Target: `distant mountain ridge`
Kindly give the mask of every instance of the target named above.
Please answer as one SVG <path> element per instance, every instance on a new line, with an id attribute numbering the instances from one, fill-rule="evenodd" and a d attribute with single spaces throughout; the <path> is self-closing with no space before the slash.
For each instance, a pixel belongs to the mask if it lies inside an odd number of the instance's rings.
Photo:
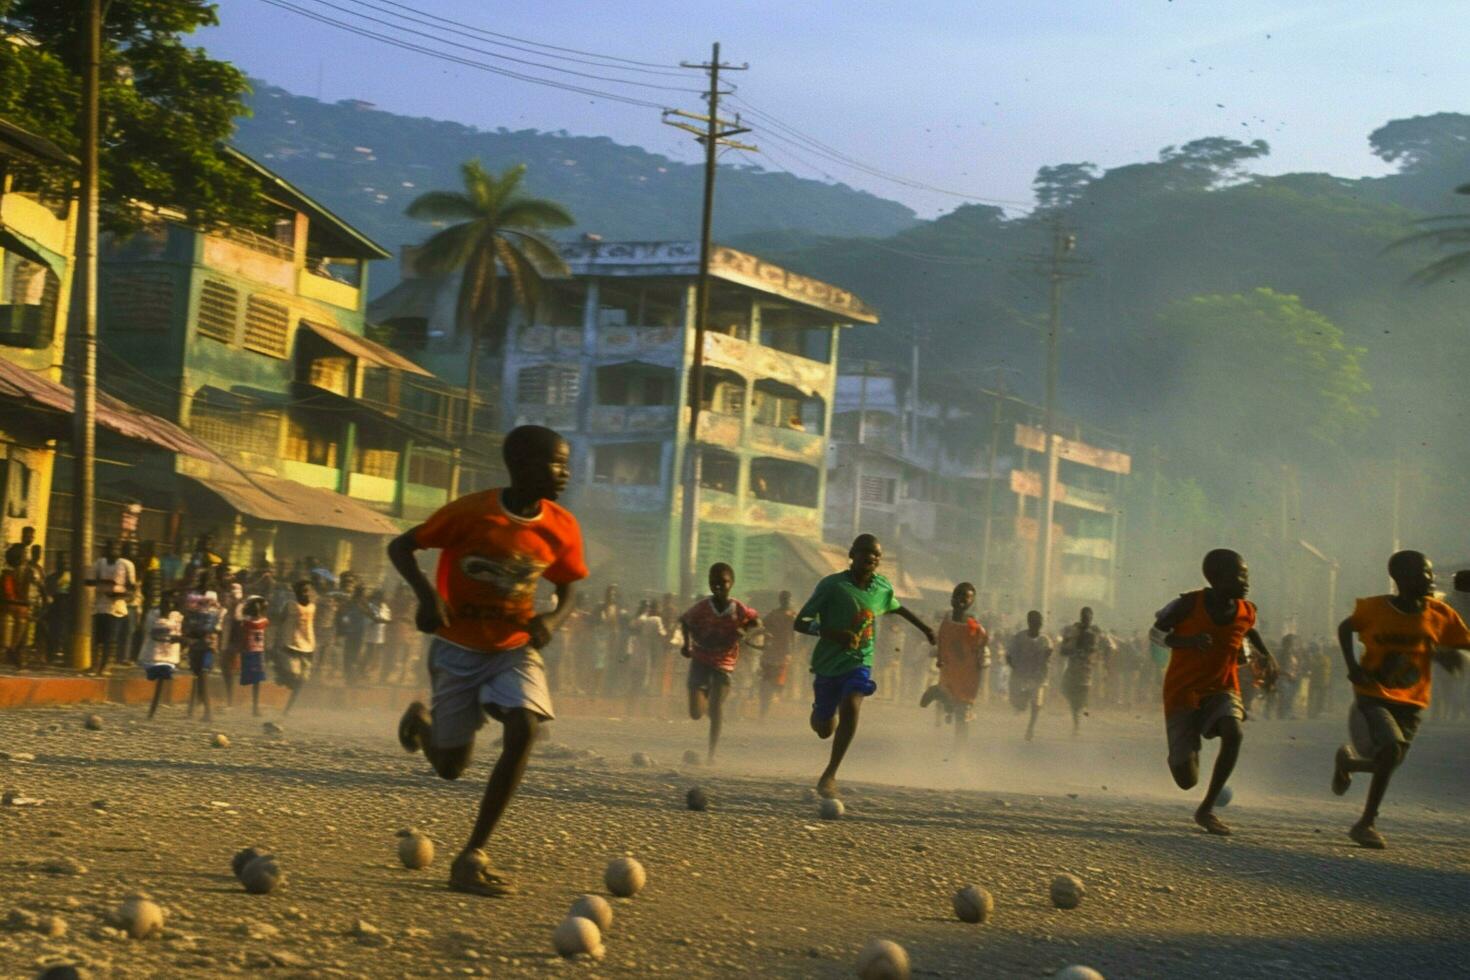
<path id="1" fill-rule="evenodd" d="M 585 137 L 527 129 L 486 131 L 453 122 L 396 115 L 355 99 L 327 104 L 254 79 L 253 116 L 240 119 L 235 143 L 390 249 L 423 240 L 434 228 L 403 215 L 408 203 L 425 190 L 459 188 L 458 165 L 476 156 L 494 170 L 525 162 L 528 192 L 562 202 L 578 221 L 575 231 L 599 234 L 608 239 L 664 240 L 697 238 L 703 169 L 603 137 Z M 909 207 L 853 188 L 747 167 L 721 166 L 716 214 L 717 234 L 725 241 L 753 234 L 794 235 L 804 243 L 815 237 L 888 237 L 920 223 Z M 383 262 L 374 270 L 371 291 L 379 294 L 397 280 L 397 269 Z"/>

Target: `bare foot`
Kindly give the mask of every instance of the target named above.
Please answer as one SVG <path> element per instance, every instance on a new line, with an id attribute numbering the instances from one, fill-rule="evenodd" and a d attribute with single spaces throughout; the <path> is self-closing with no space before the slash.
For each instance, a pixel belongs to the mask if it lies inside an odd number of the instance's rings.
<path id="1" fill-rule="evenodd" d="M 1351 785 L 1352 777 L 1347 765 L 1353 758 L 1352 748 L 1345 744 L 1336 751 L 1334 772 L 1332 777 L 1331 788 L 1334 794 L 1340 796 L 1345 795 Z"/>
<path id="2" fill-rule="evenodd" d="M 1385 850 L 1386 840 L 1371 824 L 1360 821 L 1351 828 L 1349 832 L 1350 838 L 1362 847 L 1369 849 Z"/>
<path id="3" fill-rule="evenodd" d="M 398 728 L 398 740 L 406 752 L 417 752 L 421 750 L 424 736 L 431 729 L 431 716 L 426 706 L 421 702 L 415 701 L 408 706 L 401 717 Z"/>
<path id="4" fill-rule="evenodd" d="M 1194 818 L 1196 823 L 1212 835 L 1225 836 L 1231 835 L 1231 829 L 1211 811 L 1202 809 L 1196 811 Z"/>
<path id="5" fill-rule="evenodd" d="M 824 774 L 819 780 L 816 786 L 816 789 L 819 796 L 829 799 L 834 799 L 838 797 L 838 788 L 836 783 L 835 776 Z"/>
<path id="6" fill-rule="evenodd" d="M 453 862 L 449 879 L 449 886 L 451 890 L 488 897 L 506 897 L 516 893 L 516 888 L 510 881 L 490 869 L 488 857 L 483 850 L 475 849 L 462 852 Z"/>

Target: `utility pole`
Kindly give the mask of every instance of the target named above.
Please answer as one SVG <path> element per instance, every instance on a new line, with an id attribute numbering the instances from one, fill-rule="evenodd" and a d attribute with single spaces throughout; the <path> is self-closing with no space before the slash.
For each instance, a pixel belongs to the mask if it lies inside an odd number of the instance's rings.
<path id="1" fill-rule="evenodd" d="M 748 65 L 729 65 L 720 63 L 720 43 L 714 42 L 709 63 L 681 63 L 682 67 L 702 70 L 708 72 L 707 115 L 701 115 L 666 109 L 663 114 L 665 124 L 690 132 L 703 144 L 705 153 L 700 252 L 695 304 L 695 334 L 689 385 L 690 412 L 687 433 L 685 475 L 683 489 L 681 536 L 683 551 L 681 558 L 681 590 L 683 599 L 692 595 L 698 581 L 697 553 L 698 539 L 697 505 L 702 468 L 702 454 L 699 444 L 699 419 L 704 397 L 704 350 L 708 316 L 714 194 L 719 147 L 725 146 L 754 152 L 757 148 L 731 141 L 729 137 L 749 132 L 749 128 L 743 128 L 738 117 L 732 122 L 719 119 L 720 71 L 746 70 Z M 703 129 L 680 119 L 704 123 Z"/>
<path id="2" fill-rule="evenodd" d="M 1003 421 L 1003 411 L 1006 395 L 1003 369 L 995 368 L 995 391 L 993 395 L 993 408 L 986 469 L 986 482 L 983 503 L 983 521 L 977 587 L 977 596 L 984 605 L 987 601 L 985 597 L 989 579 L 989 569 L 992 562 L 991 548 L 993 535 L 994 515 L 993 511 L 996 476 L 995 471 Z"/>
<path id="3" fill-rule="evenodd" d="M 1045 371 L 1044 414 L 1044 466 L 1040 504 L 1035 588 L 1037 605 L 1045 617 L 1050 614 L 1052 583 L 1051 567 L 1054 547 L 1053 523 L 1059 461 L 1056 428 L 1056 400 L 1059 372 L 1059 346 L 1061 327 L 1062 284 L 1065 279 L 1077 277 L 1077 273 L 1068 270 L 1068 257 L 1076 248 L 1077 236 L 1066 229 L 1059 216 L 1051 221 L 1052 247 L 1046 261 L 1045 274 L 1049 283 L 1049 311 Z"/>
<path id="4" fill-rule="evenodd" d="M 99 185 L 99 115 L 102 0 L 85 0 L 85 10 L 81 120 L 81 211 L 76 252 L 81 268 L 81 314 L 73 317 L 72 343 L 74 386 L 71 570 L 72 631 L 68 659 L 69 667 L 81 671 L 90 667 L 92 589 L 86 585 L 92 558 L 95 485 L 95 419 L 96 387 Z"/>

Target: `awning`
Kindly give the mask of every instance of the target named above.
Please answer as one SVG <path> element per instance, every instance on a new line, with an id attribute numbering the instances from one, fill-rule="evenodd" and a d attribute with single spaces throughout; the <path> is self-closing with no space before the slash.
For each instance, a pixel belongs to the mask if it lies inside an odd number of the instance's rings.
<path id="1" fill-rule="evenodd" d="M 371 364 L 432 378 L 433 374 L 390 348 L 355 334 L 303 319 L 300 323 L 322 339 L 349 355 Z"/>
<path id="2" fill-rule="evenodd" d="M 189 477 L 242 513 L 265 521 L 310 526 L 322 526 L 379 535 L 398 535 L 401 529 L 393 519 L 348 496 L 309 486 L 287 479 L 259 474 L 241 474 L 228 477 Z"/>
<path id="3" fill-rule="evenodd" d="M 773 532 L 750 540 L 768 539 L 776 546 L 785 550 L 792 564 L 800 568 L 811 577 L 820 578 L 846 569 L 850 563 L 846 552 L 837 546 L 783 532 Z"/>
<path id="4" fill-rule="evenodd" d="M 96 401 L 96 424 L 123 437 L 210 462 L 223 462 L 213 450 L 173 423 L 155 415 L 137 409 L 99 390 Z M 70 388 L 0 357 L 0 398 L 7 398 L 66 415 L 73 413 L 75 401 Z"/>

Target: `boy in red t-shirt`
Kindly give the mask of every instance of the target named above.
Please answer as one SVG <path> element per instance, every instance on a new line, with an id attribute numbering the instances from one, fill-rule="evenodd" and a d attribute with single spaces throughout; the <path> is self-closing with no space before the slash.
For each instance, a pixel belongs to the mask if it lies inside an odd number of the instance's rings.
<path id="1" fill-rule="evenodd" d="M 436 634 L 428 653 L 432 686 L 432 710 L 418 701 L 408 707 L 399 723 L 399 740 L 408 752 L 423 751 L 441 778 L 458 779 L 470 761 L 475 736 L 487 713 L 504 725 L 503 748 L 490 777 L 470 838 L 450 868 L 451 889 L 488 896 L 505 896 L 516 890 L 504 877 L 491 870 L 483 848 L 522 779 L 539 724 L 554 717 L 540 652 L 572 606 L 574 583 L 587 576 L 580 528 L 574 516 L 554 502 L 570 482 L 569 445 L 552 429 L 527 424 L 508 433 L 502 446 L 511 486 L 472 494 L 451 502 L 389 545 L 389 558 L 419 599 L 416 622 L 420 631 Z M 538 614 L 535 608 L 535 587 L 542 577 L 556 586 L 556 611 Z M 435 588 L 417 565 L 415 551 L 441 548 Z"/>
<path id="2" fill-rule="evenodd" d="M 734 583 L 733 567 L 722 562 L 711 565 L 708 581 L 711 595 L 688 609 L 680 618 L 683 635 L 682 656 L 691 659 L 687 682 L 689 716 L 697 722 L 707 711 L 709 719 L 708 759 L 714 759 L 722 726 L 724 702 L 729 692 L 732 674 L 738 661 L 741 642 L 754 633 L 764 633 L 757 611 L 729 597 Z"/>
<path id="3" fill-rule="evenodd" d="M 1210 834 L 1229 835 L 1231 830 L 1213 812 L 1217 799 L 1232 774 L 1243 739 L 1244 712 L 1237 669 L 1247 640 L 1261 656 L 1257 669 L 1270 681 L 1277 672 L 1276 663 L 1256 628 L 1256 607 L 1244 597 L 1249 593 L 1249 570 L 1241 554 L 1227 549 L 1215 549 L 1204 557 L 1202 571 L 1209 587 L 1182 595 L 1158 613 L 1150 639 L 1172 651 L 1162 687 L 1169 750 L 1168 765 L 1179 788 L 1188 790 L 1198 784 L 1201 738 L 1219 738 L 1221 745 L 1204 799 L 1194 813 L 1195 822 Z"/>
<path id="4" fill-rule="evenodd" d="M 1334 793 L 1343 796 L 1350 787 L 1352 772 L 1372 773 L 1363 814 L 1348 835 L 1363 848 L 1383 849 L 1387 844 L 1374 825 L 1392 773 L 1402 762 L 1419 727 L 1421 711 L 1429 706 L 1433 660 L 1455 673 L 1461 669 L 1461 657 L 1452 651 L 1470 649 L 1470 632 L 1456 610 L 1433 596 L 1435 583 L 1433 564 L 1419 551 L 1399 551 L 1390 558 L 1388 568 L 1396 593 L 1357 599 L 1353 613 L 1338 626 L 1339 643 L 1356 696 L 1349 727 L 1363 729 L 1358 738 L 1365 743 L 1361 757 L 1345 744 L 1337 752 L 1331 786 Z M 1354 654 L 1354 634 L 1364 644 L 1361 659 Z M 1466 584 L 1457 577 L 1456 587 Z"/>
<path id="5" fill-rule="evenodd" d="M 988 663 L 987 648 L 989 637 L 985 629 L 969 612 L 976 598 L 975 588 L 967 581 L 955 586 L 951 598 L 951 614 L 941 621 L 938 628 L 935 655 L 940 674 L 938 683 L 929 687 L 920 699 L 920 705 L 925 708 L 937 698 L 945 708 L 947 719 L 953 723 L 955 744 L 966 742 L 973 705 L 983 685 Z"/>

